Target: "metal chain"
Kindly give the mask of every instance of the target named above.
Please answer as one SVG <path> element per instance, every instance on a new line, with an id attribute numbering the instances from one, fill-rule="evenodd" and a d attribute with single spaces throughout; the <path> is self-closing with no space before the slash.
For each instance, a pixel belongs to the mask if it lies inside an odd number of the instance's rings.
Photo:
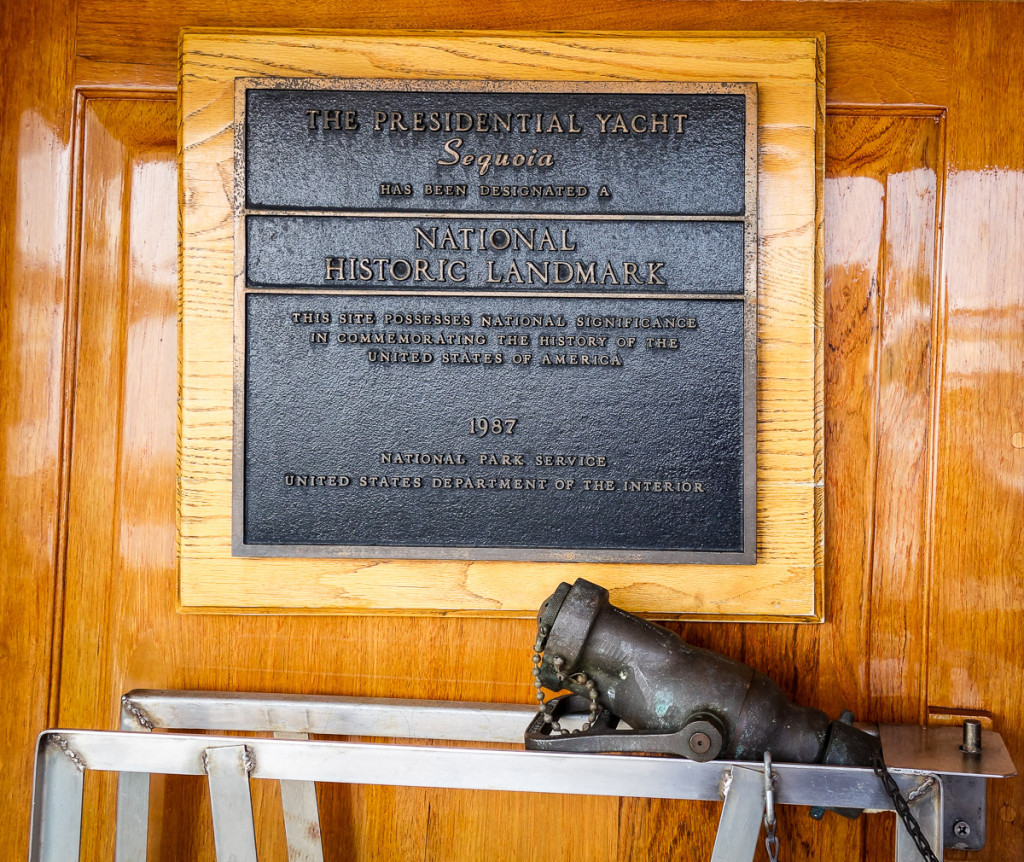
<path id="1" fill-rule="evenodd" d="M 897 814 L 900 818 L 923 859 L 929 862 L 941 862 L 933 851 L 918 822 L 911 811 L 909 804 L 902 794 L 897 784 L 887 769 L 880 755 L 876 755 L 872 760 L 872 769 L 881 781 L 886 792 L 892 801 Z"/>
<path id="2" fill-rule="evenodd" d="M 770 827 L 766 822 L 765 827 L 766 835 L 764 842 L 769 862 L 778 862 L 779 839 L 776 834 L 776 823 L 771 824 Z"/>
<path id="3" fill-rule="evenodd" d="M 561 669 L 564 665 L 564 659 L 556 656 L 552 662 L 558 680 L 563 684 L 572 681 L 586 690 L 589 700 L 588 720 L 583 724 L 581 729 L 570 731 L 562 728 L 552 714 L 554 699 L 546 702 L 540 677 L 540 670 L 542 655 L 550 629 L 538 622 L 538 631 L 532 654 L 534 684 L 536 691 L 536 699 L 540 705 L 540 711 L 543 715 L 545 723 L 551 725 L 551 735 L 576 735 L 589 730 L 599 714 L 598 695 L 595 683 L 582 672 L 570 675 L 564 674 Z"/>
<path id="4" fill-rule="evenodd" d="M 769 862 L 778 862 L 779 840 L 776 833 L 777 823 L 774 802 L 774 788 L 776 777 L 771 768 L 771 757 L 770 752 L 765 752 L 764 756 L 765 776 L 765 810 L 764 819 L 765 837 L 764 842 Z"/>

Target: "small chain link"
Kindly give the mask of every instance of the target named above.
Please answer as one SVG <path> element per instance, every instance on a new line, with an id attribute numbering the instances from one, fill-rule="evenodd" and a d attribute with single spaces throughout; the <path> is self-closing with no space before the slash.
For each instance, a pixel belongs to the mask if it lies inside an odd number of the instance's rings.
<path id="1" fill-rule="evenodd" d="M 568 730 L 563 728 L 553 715 L 553 699 L 546 702 L 540 677 L 542 656 L 550 629 L 546 626 L 538 624 L 538 631 L 532 654 L 534 684 L 536 691 L 536 699 L 540 705 L 540 710 L 543 715 L 545 723 L 551 725 L 551 735 L 577 735 L 590 729 L 599 714 L 598 695 L 595 683 L 582 672 L 570 675 L 563 673 L 564 659 L 560 657 L 554 657 L 552 662 L 558 681 L 564 683 L 571 681 L 584 688 L 590 700 L 588 718 L 580 730 Z"/>
<path id="2" fill-rule="evenodd" d="M 778 862 L 779 840 L 776 834 L 776 822 L 769 825 L 766 821 L 765 826 L 766 836 L 764 842 L 769 862 Z"/>
<path id="3" fill-rule="evenodd" d="M 941 862 L 933 851 L 918 822 L 911 811 L 909 804 L 902 794 L 897 784 L 887 769 L 880 755 L 876 755 L 871 762 L 873 770 L 881 781 L 887 794 L 891 799 L 897 813 L 923 859 L 927 862 Z"/>

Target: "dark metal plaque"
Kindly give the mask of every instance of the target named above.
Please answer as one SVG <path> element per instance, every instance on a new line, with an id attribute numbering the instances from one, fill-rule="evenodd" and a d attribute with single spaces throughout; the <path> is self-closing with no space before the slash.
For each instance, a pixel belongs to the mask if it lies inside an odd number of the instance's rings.
<path id="1" fill-rule="evenodd" d="M 235 555 L 755 563 L 756 87 L 752 84 L 399 81 L 239 79 L 236 91 L 236 342 L 233 548 Z"/>

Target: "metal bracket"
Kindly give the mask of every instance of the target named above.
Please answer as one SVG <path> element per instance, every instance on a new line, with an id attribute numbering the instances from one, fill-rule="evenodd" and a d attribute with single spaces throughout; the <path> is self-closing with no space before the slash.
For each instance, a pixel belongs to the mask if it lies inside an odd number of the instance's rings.
<path id="1" fill-rule="evenodd" d="M 948 849 L 981 850 L 986 841 L 987 777 L 1015 775 L 1017 771 L 1000 737 L 989 730 L 983 733 L 976 721 L 968 720 L 963 727 L 922 728 L 908 725 L 879 725 L 879 731 L 886 762 L 891 767 L 935 774 L 941 783 L 942 817 L 940 823 L 942 844 Z"/>
<path id="2" fill-rule="evenodd" d="M 257 862 L 256 844 L 249 779 L 252 768 L 251 750 L 245 745 L 206 748 L 202 755 L 203 766 L 208 778 L 216 855 L 218 860 L 223 859 L 232 862 Z"/>
<path id="3" fill-rule="evenodd" d="M 529 724 L 525 732 L 525 745 L 528 750 L 603 753 L 659 753 L 680 756 L 701 762 L 713 759 L 721 747 L 720 735 L 716 745 L 712 742 L 702 751 L 696 750 L 691 740 L 695 733 L 702 731 L 705 727 L 695 728 L 692 722 L 677 731 L 651 731 L 616 728 L 620 719 L 602 708 L 588 730 L 574 732 L 570 735 L 552 735 L 550 723 L 545 722 L 543 714 L 538 713 Z M 585 714 L 589 703 L 586 698 L 573 694 L 557 696 L 549 702 L 550 715 L 555 721 L 579 712 Z"/>
<path id="4" fill-rule="evenodd" d="M 961 850 L 982 850 L 986 841 L 987 780 L 983 777 L 947 775 L 943 779 L 943 843 L 946 848 Z"/>
<path id="5" fill-rule="evenodd" d="M 323 862 L 324 858 L 323 854 L 318 806 L 315 782 L 281 780 L 280 785 L 286 840 L 288 848 L 289 862 Z M 308 733 L 274 732 L 274 737 L 278 739 L 308 740 Z"/>
<path id="6" fill-rule="evenodd" d="M 742 862 L 746 860 L 753 860 L 761 827 L 762 817 L 766 805 L 764 775 L 760 769 L 736 765 L 732 769 L 724 785 L 724 803 L 710 862 Z"/>
<path id="7" fill-rule="evenodd" d="M 943 811 L 942 807 L 943 789 L 942 782 L 934 775 L 916 776 L 916 783 L 910 783 L 906 779 L 898 782 L 923 835 L 937 858 L 943 859 Z M 922 855 L 901 819 L 897 818 L 896 849 L 896 862 L 920 862 Z"/>

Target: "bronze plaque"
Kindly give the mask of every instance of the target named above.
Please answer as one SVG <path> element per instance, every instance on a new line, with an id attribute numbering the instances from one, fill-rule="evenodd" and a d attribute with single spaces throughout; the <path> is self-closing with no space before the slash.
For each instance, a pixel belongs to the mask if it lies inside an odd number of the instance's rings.
<path id="1" fill-rule="evenodd" d="M 236 81 L 236 347 L 233 484 L 233 551 L 235 555 L 755 563 L 756 249 L 756 88 L 754 84 L 430 82 L 259 78 Z"/>

